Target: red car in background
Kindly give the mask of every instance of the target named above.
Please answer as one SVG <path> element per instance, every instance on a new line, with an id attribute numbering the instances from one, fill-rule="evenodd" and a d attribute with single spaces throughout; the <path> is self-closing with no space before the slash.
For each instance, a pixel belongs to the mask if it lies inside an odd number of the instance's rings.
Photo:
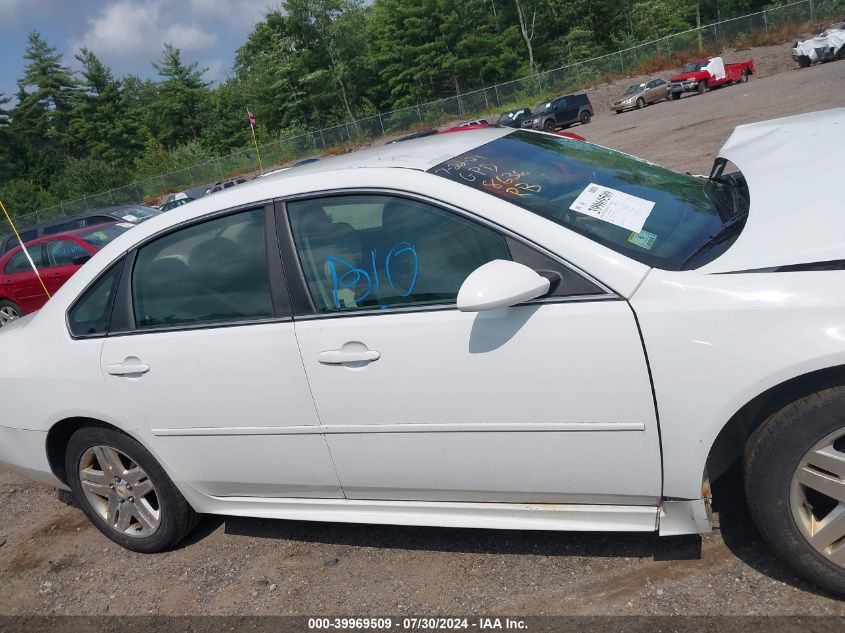
<path id="1" fill-rule="evenodd" d="M 99 250 L 114 238 L 135 225 L 120 222 L 104 224 L 49 236 L 28 242 L 26 247 L 48 291 L 52 295 L 89 259 Z M 6 253 L 0 260 L 0 326 L 41 308 L 49 299 L 20 245 Z"/>

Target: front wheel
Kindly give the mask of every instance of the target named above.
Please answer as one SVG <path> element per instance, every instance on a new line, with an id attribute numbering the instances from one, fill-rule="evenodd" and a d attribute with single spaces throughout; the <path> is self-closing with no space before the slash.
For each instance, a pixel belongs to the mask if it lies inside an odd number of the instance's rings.
<path id="1" fill-rule="evenodd" d="M 645 103 L 644 99 L 641 97 L 637 99 L 636 104 L 637 109 L 641 109 L 645 107 Z"/>
<path id="2" fill-rule="evenodd" d="M 697 90 L 699 94 L 704 94 L 707 90 L 708 86 L 706 81 L 703 81 L 698 84 Z"/>
<path id="3" fill-rule="evenodd" d="M 108 538 L 129 550 L 145 553 L 153 553 L 168 550 L 184 538 L 197 525 L 198 517 L 163 469 L 148 451 L 134 439 L 115 430 L 99 427 L 84 427 L 71 436 L 66 450 L 65 465 L 68 481 L 79 505 L 95 526 Z"/>
<path id="4" fill-rule="evenodd" d="M 580 113 L 579 120 L 582 125 L 585 125 L 589 123 L 591 119 L 591 115 L 589 111 L 584 110 Z"/>
<path id="5" fill-rule="evenodd" d="M 554 121 L 550 119 L 550 120 L 545 121 L 544 125 L 543 126 L 544 131 L 548 132 L 550 133 L 555 131 L 555 126 L 556 128 Z"/>
<path id="6" fill-rule="evenodd" d="M 7 300 L 0 300 L 0 327 L 1 327 L 23 316 L 23 311 L 18 305 L 11 301 Z"/>
<path id="7" fill-rule="evenodd" d="M 792 567 L 820 586 L 840 595 L 845 595 L 845 387 L 839 386 L 823 390 L 800 399 L 770 416 L 754 433 L 747 443 L 745 454 L 745 485 L 749 508 L 760 531 L 775 552 Z"/>

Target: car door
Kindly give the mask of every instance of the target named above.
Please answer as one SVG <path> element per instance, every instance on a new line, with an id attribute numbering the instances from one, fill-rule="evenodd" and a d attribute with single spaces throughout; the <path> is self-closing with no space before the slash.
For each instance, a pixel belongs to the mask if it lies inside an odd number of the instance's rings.
<path id="1" fill-rule="evenodd" d="M 79 263 L 83 257 L 92 256 L 95 250 L 84 245 L 79 241 L 68 238 L 47 240 L 43 245 L 45 252 L 46 266 L 42 274 L 47 289 L 53 294 L 80 268 L 83 262 Z"/>
<path id="2" fill-rule="evenodd" d="M 336 498 L 342 494 L 318 420 L 297 347 L 273 223 L 272 209 L 259 208 L 221 215 L 170 230 L 131 253 L 123 272 L 111 330 L 102 350 L 102 372 L 110 390 L 165 463 L 170 465 L 182 480 L 205 493 L 217 496 L 313 497 Z"/>
<path id="3" fill-rule="evenodd" d="M 637 326 L 628 303 L 555 258 L 507 234 L 426 201 L 392 195 L 338 196 L 289 202 L 290 233 L 281 235 L 291 289 L 297 305 L 296 335 L 322 425 L 346 496 L 355 499 L 653 504 L 660 495 L 660 454 L 652 392 Z M 454 305 L 459 286 L 474 269 L 494 259 L 514 259 L 551 278 L 554 289 L 544 301 L 489 312 L 462 313 Z"/>
<path id="4" fill-rule="evenodd" d="M 654 103 L 666 97 L 666 82 L 662 80 L 658 79 L 648 83 L 647 88 L 647 103 Z"/>
<path id="5" fill-rule="evenodd" d="M 562 125 L 568 122 L 570 118 L 570 115 L 567 98 L 560 98 L 553 103 L 555 121 L 558 126 Z"/>
<path id="6" fill-rule="evenodd" d="M 2 283 L 3 287 L 0 291 L 0 296 L 10 299 L 16 303 L 27 313 L 39 310 L 48 299 L 39 280 L 23 250 L 18 248 L 16 252 L 7 262 L 3 270 Z M 28 252 L 39 272 L 43 272 L 45 262 L 42 245 L 38 244 L 28 247 Z"/>

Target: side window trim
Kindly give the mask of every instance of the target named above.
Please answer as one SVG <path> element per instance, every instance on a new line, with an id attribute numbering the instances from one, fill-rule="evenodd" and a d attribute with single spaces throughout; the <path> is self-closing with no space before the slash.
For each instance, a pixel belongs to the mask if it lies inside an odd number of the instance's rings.
<path id="1" fill-rule="evenodd" d="M 120 285 L 127 268 L 128 255 L 122 255 L 103 269 L 79 294 L 70 305 L 65 312 L 65 322 L 68 333 L 73 340 L 101 338 L 108 336 L 114 321 L 114 316 L 115 310 L 120 298 Z M 76 307 L 87 295 L 88 291 L 97 285 L 101 279 L 113 271 L 116 266 L 121 268 L 118 278 L 118 284 L 111 301 L 109 323 L 109 325 L 106 332 L 95 334 L 74 334 L 71 325 L 70 315 Z"/>
<path id="2" fill-rule="evenodd" d="M 276 227 L 276 216 L 273 202 L 251 204 L 210 214 L 172 226 L 149 237 L 137 245 L 129 252 L 120 278 L 113 310 L 108 336 L 119 336 L 202 329 L 212 329 L 291 320 L 293 315 L 286 277 L 279 246 Z M 267 253 L 271 300 L 274 313 L 272 317 L 210 323 L 184 324 L 151 328 L 138 328 L 135 319 L 132 279 L 138 251 L 142 248 L 177 231 L 235 214 L 264 208 L 265 216 L 265 245 Z"/>
<path id="3" fill-rule="evenodd" d="M 288 202 L 322 199 L 353 195 L 382 195 L 411 200 L 431 205 L 444 212 L 455 214 L 466 220 L 484 226 L 497 233 L 509 242 L 514 241 L 566 268 L 579 277 L 601 290 L 603 294 L 590 294 L 546 297 L 526 303 L 531 304 L 577 302 L 605 300 L 621 300 L 620 296 L 596 279 L 553 253 L 508 229 L 455 206 L 421 195 L 416 195 L 409 192 L 375 188 L 360 189 L 342 189 L 321 192 L 317 194 L 303 194 L 277 199 L 276 204 L 276 225 L 282 257 L 287 275 L 288 286 L 293 306 L 294 319 L 336 318 L 414 312 L 456 310 L 456 304 L 398 307 L 387 310 L 377 308 L 343 312 L 321 313 L 316 310 L 309 291 L 300 259 L 297 254 L 287 207 Z"/>

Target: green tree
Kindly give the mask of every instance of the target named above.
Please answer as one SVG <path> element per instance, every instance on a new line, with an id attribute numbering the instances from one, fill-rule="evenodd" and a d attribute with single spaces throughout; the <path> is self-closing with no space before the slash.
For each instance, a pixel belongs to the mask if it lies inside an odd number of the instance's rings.
<path id="1" fill-rule="evenodd" d="M 139 122 L 128 114 L 128 104 L 124 98 L 121 82 L 115 79 L 111 71 L 89 50 L 84 48 L 75 56 L 82 66 L 80 88 L 72 115 L 70 127 L 75 142 L 80 148 L 79 154 L 89 155 L 102 160 L 127 165 L 139 154 L 143 147 Z"/>
<path id="2" fill-rule="evenodd" d="M 157 85 L 157 94 L 158 100 L 155 119 L 151 118 L 148 122 L 151 133 L 166 146 L 171 147 L 186 141 L 199 138 L 208 121 L 210 101 L 209 85 L 203 78 L 207 68 L 198 69 L 198 63 L 185 64 L 182 60 L 180 50 L 167 42 L 164 46 L 161 60 L 153 65 L 163 80 Z"/>
<path id="3" fill-rule="evenodd" d="M 16 174 L 32 179 L 43 186 L 47 185 L 52 175 L 60 170 L 66 156 L 72 148 L 72 137 L 68 128 L 76 86 L 69 69 L 62 64 L 62 56 L 42 38 L 38 32 L 29 33 L 25 55 L 26 63 L 23 76 L 18 82 L 18 102 L 11 114 L 10 132 L 15 138 L 14 142 L 18 156 L 15 167 Z"/>

